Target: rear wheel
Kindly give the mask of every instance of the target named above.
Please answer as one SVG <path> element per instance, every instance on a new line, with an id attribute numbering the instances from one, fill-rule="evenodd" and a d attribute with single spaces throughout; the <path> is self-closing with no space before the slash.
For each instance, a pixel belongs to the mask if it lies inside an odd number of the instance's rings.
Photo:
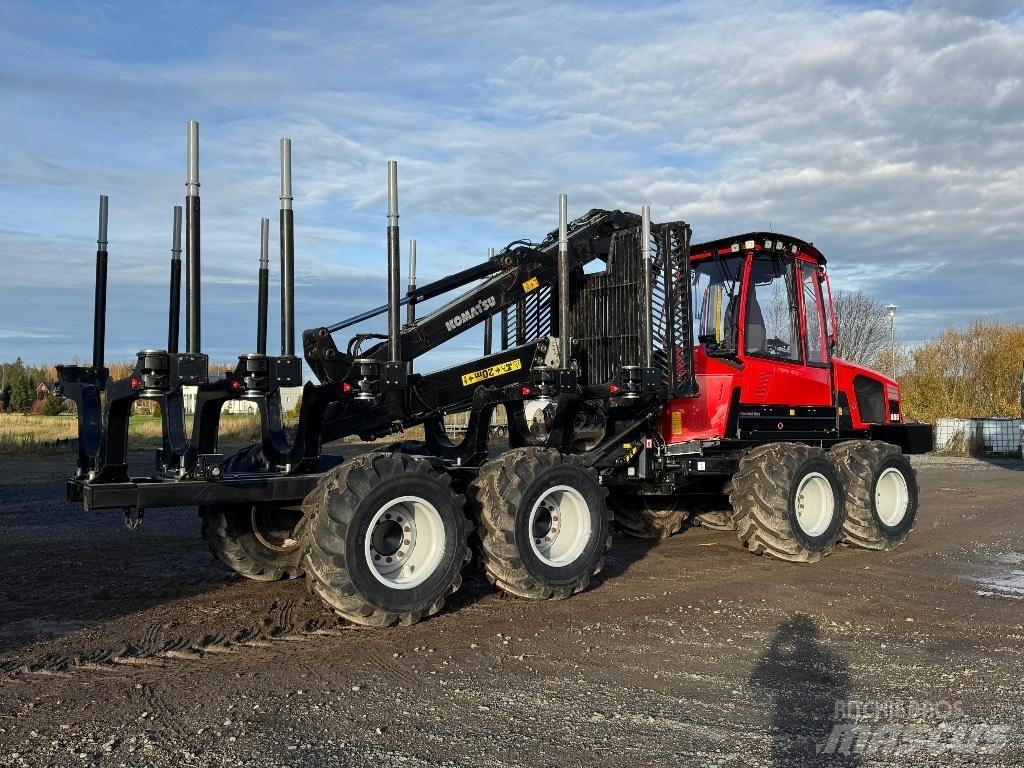
<path id="1" fill-rule="evenodd" d="M 237 573 L 247 578 L 260 581 L 270 581 L 295 578 L 302 575 L 301 554 L 295 530 L 301 519 L 301 511 L 269 505 L 243 505 L 201 505 L 199 512 L 202 522 L 202 534 L 213 554 Z M 221 465 L 227 474 L 266 471 L 268 464 L 262 445 L 257 444 L 246 447 L 226 458 Z"/>
<path id="2" fill-rule="evenodd" d="M 586 588 L 594 574 L 599 572 L 611 540 L 608 532 L 610 513 L 605 502 L 606 491 L 599 485 L 596 473 L 577 457 L 542 448 L 521 448 L 508 451 L 484 466 L 470 487 L 471 509 L 480 517 L 478 530 L 481 546 L 481 559 L 488 579 L 502 590 L 521 597 L 537 599 L 563 599 Z"/>
<path id="3" fill-rule="evenodd" d="M 889 550 L 903 543 L 915 524 L 918 505 L 918 487 L 915 473 L 909 461 L 897 446 L 883 442 L 860 440 L 841 443 L 830 451 L 842 476 L 846 491 L 847 516 L 843 526 L 843 540 L 850 545 L 876 550 Z"/>
<path id="4" fill-rule="evenodd" d="M 295 578 L 302 575 L 301 553 L 295 530 L 303 516 L 300 510 L 258 504 L 254 505 L 217 505 L 201 507 L 199 511 L 202 521 L 202 534 L 214 555 L 236 572 L 247 578 L 260 581 L 271 581 Z"/>
<path id="5" fill-rule="evenodd" d="M 736 530 L 736 524 L 734 518 L 734 511 L 730 503 L 729 496 L 732 490 L 732 479 L 728 479 L 723 485 L 720 493 L 696 497 L 690 506 L 694 514 L 693 520 L 696 524 L 709 529 L 723 531 L 731 531 Z"/>
<path id="6" fill-rule="evenodd" d="M 371 453 L 350 461 L 327 473 L 302 503 L 308 520 L 301 533 L 307 577 L 311 590 L 346 619 L 359 624 L 377 626 L 413 623 L 440 610 L 446 597 L 461 586 L 461 568 L 470 555 L 466 542 L 470 526 L 462 513 L 463 499 L 452 491 L 450 476 L 435 472 L 428 461 L 399 453 L 391 454 Z"/>
<path id="7" fill-rule="evenodd" d="M 618 527 L 627 535 L 638 538 L 657 539 L 665 538 L 679 532 L 691 511 L 682 505 L 681 497 L 669 495 L 652 495 L 621 491 L 609 494 L 608 503 Z"/>
<path id="8" fill-rule="evenodd" d="M 763 554 L 787 561 L 807 563 L 816 562 L 833 551 L 841 533 L 844 517 L 844 493 L 839 473 L 826 454 L 817 448 L 795 443 L 772 443 L 752 449 L 741 460 L 730 495 L 738 536 L 745 547 L 754 554 Z"/>

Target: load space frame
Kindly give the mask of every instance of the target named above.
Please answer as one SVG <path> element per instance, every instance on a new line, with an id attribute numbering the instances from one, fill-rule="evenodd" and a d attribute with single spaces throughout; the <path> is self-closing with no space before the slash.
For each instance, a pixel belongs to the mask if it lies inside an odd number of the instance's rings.
<path id="1" fill-rule="evenodd" d="M 281 280 L 281 343 L 279 355 L 268 355 L 269 220 L 261 219 L 255 352 L 240 354 L 234 370 L 219 378 L 210 377 L 208 356 L 202 351 L 201 276 L 201 224 L 198 123 L 191 122 L 186 133 L 186 194 L 184 206 L 173 207 L 167 347 L 140 350 L 132 375 L 114 381 L 104 363 L 108 201 L 101 197 L 92 366 L 59 366 L 59 387 L 78 407 L 79 433 L 78 466 L 68 494 L 92 509 L 251 502 L 296 503 L 313 487 L 323 466 L 322 445 L 351 435 L 373 440 L 422 424 L 426 440 L 414 450 L 444 469 L 472 475 L 487 457 L 492 416 L 499 406 L 506 411 L 509 447 L 549 447 L 581 455 L 587 466 L 608 468 L 621 464 L 631 442 L 657 431 L 654 424 L 668 399 L 694 396 L 689 270 L 690 227 L 682 222 L 653 224 L 646 206 L 639 215 L 618 211 L 592 210 L 570 222 L 566 196 L 559 198 L 559 228 L 538 243 L 517 240 L 480 263 L 432 283 L 416 285 L 414 242 L 406 292 L 401 294 L 397 163 L 387 164 L 387 303 L 359 315 L 302 333 L 303 354 L 317 381 L 304 383 L 297 425 L 289 430 L 284 422 L 280 389 L 301 384 L 302 362 L 294 353 L 295 251 L 290 139 L 281 139 L 280 248 Z M 255 402 L 262 422 L 256 460 L 241 468 L 218 452 L 220 409 L 234 398 Z M 162 413 L 163 437 L 155 474 L 141 478 L 128 475 L 128 420 L 138 399 L 156 400 Z M 430 374 L 414 371 L 414 360 L 482 323 L 485 331 L 483 355 Z M 387 334 L 355 334 L 341 350 L 334 335 L 376 317 L 386 318 Z M 186 351 L 178 351 L 184 217 Z M 444 415 L 467 412 L 465 437 L 454 442 L 444 427 Z M 184 387 L 196 388 L 194 412 L 186 415 Z M 445 303 L 418 317 L 416 306 L 436 298 Z"/>

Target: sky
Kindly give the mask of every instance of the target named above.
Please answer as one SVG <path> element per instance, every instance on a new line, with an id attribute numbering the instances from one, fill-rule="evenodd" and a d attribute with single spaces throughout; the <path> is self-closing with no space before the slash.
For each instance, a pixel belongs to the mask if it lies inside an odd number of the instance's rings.
<path id="1" fill-rule="evenodd" d="M 398 160 L 401 240 L 417 239 L 420 283 L 483 260 L 486 250 L 519 238 L 539 239 L 557 225 L 557 196 L 567 193 L 572 217 L 594 207 L 635 210 L 650 203 L 655 221 L 686 220 L 698 241 L 768 228 L 813 241 L 828 258 L 834 289 L 864 290 L 882 303 L 896 303 L 899 340 L 914 345 L 977 318 L 1024 323 L 1024 15 L 1018 2 L 952 0 L 935 2 L 557 3 L 548 2 L 218 3 L 0 2 L 0 312 L 0 360 L 55 363 L 89 358 L 98 195 L 110 196 L 107 361 L 127 360 L 140 348 L 165 346 L 172 207 L 184 197 L 186 122 L 199 120 L 203 221 L 203 348 L 219 362 L 254 349 L 259 217 L 269 217 L 277 246 L 278 138 L 293 139 L 298 329 L 319 327 L 385 302 L 385 161 Z M 436 365 L 452 364 L 479 350 L 479 335 L 466 334 L 433 355 Z M 270 349 L 278 345 L 272 313 Z"/>

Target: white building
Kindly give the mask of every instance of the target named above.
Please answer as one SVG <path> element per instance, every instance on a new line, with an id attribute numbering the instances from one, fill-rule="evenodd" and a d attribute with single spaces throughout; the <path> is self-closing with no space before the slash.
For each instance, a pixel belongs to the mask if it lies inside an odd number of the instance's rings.
<path id="1" fill-rule="evenodd" d="M 258 410 L 256 405 L 253 401 L 242 399 L 234 399 L 226 401 L 221 412 L 237 414 L 247 413 L 256 414 Z M 282 410 L 287 411 L 294 409 L 299 403 L 302 391 L 302 387 L 281 388 L 281 394 Z M 189 414 L 194 412 L 196 392 L 196 386 L 184 386 L 183 392 L 185 412 Z"/>

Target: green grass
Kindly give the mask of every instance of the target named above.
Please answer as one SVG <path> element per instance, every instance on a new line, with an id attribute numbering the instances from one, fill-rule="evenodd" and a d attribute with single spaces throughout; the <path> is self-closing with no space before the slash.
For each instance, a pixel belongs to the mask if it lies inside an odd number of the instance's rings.
<path id="1" fill-rule="evenodd" d="M 77 419 L 72 415 L 48 416 L 0 413 L 0 455 L 40 455 L 65 452 L 76 451 Z M 259 439 L 259 419 L 255 415 L 241 414 L 223 414 L 221 418 L 220 439 L 222 445 L 243 444 L 254 442 Z M 160 416 L 138 414 L 131 417 L 129 425 L 129 447 L 135 449 L 160 448 L 162 427 Z"/>

